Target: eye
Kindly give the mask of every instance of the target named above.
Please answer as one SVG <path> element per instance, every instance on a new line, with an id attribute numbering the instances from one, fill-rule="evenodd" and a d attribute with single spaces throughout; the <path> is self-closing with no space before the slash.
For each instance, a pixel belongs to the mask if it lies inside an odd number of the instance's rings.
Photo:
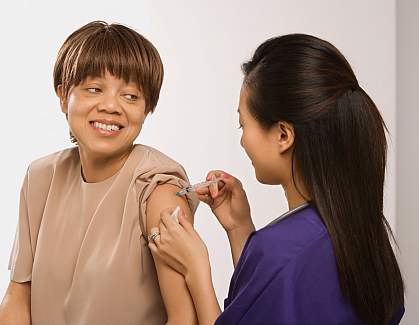
<path id="1" fill-rule="evenodd" d="M 136 101 L 138 98 L 138 96 L 133 94 L 126 94 L 122 96 L 125 96 L 123 97 L 130 101 Z"/>
<path id="2" fill-rule="evenodd" d="M 90 93 L 95 94 L 101 92 L 101 89 L 96 87 L 90 87 L 85 89 Z"/>

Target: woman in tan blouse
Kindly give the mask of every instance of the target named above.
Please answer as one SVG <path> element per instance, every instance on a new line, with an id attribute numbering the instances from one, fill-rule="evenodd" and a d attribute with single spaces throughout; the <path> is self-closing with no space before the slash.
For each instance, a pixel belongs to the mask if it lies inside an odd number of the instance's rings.
<path id="1" fill-rule="evenodd" d="M 182 276 L 152 256 L 147 245 L 147 233 L 158 224 L 161 210 L 170 206 L 180 205 L 191 219 L 198 202 L 190 198 L 184 199 L 174 195 L 179 188 L 188 185 L 187 175 L 179 164 L 151 147 L 133 144 L 148 113 L 153 111 L 157 103 L 163 76 L 163 67 L 158 53 L 152 44 L 132 29 L 116 24 L 109 25 L 103 22 L 91 22 L 69 36 L 61 48 L 54 69 L 54 87 L 69 125 L 71 138 L 77 145 L 72 148 L 55 153 L 32 162 L 28 168 L 21 191 L 19 222 L 10 259 L 11 281 L 0 309 L 0 324 L 73 325 L 196 324 L 196 315 L 190 295 Z"/>

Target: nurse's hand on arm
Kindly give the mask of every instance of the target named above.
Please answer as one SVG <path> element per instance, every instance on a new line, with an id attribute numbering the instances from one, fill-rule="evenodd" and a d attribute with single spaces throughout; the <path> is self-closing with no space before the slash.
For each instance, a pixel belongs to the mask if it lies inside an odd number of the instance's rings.
<path id="1" fill-rule="evenodd" d="M 162 210 L 159 228 L 153 229 L 151 233 L 160 232 L 160 236 L 156 237 L 154 243 L 150 242 L 149 246 L 153 253 L 184 276 L 194 303 L 200 325 L 213 324 L 221 312 L 212 283 L 211 272 L 207 248 L 198 234 L 181 210 L 178 223 L 170 215 L 176 208 Z M 228 235 L 232 252 L 235 267 L 249 234 L 255 230 L 250 214 L 250 209 L 246 195 L 239 180 L 221 171 L 213 171 L 208 174 L 207 181 L 217 177 L 221 178 L 219 189 L 212 187 L 197 190 L 198 198 L 209 205 Z"/>
<path id="2" fill-rule="evenodd" d="M 19 283 L 11 281 L 9 285 L 0 307 L 0 325 L 30 325 L 31 323 L 30 305 L 31 289 L 31 282 Z"/>
<path id="3" fill-rule="evenodd" d="M 213 325 L 221 312 L 215 293 L 212 282 L 211 271 L 207 249 L 205 245 L 181 209 L 178 217 L 179 222 L 175 221 L 171 215 L 175 208 L 162 210 L 159 227 L 151 230 L 151 233 L 160 232 L 160 236 L 157 236 L 153 242 L 150 241 L 149 246 L 155 256 L 162 260 L 183 275 L 192 297 L 198 318 L 199 325 Z"/>
<path id="4" fill-rule="evenodd" d="M 226 232 L 229 239 L 234 267 L 236 266 L 246 241 L 249 236 L 255 229 L 250 212 L 250 208 L 246 194 L 240 181 L 236 178 L 221 170 L 216 170 L 208 173 L 207 180 L 211 180 L 217 178 L 221 178 L 218 188 L 213 186 L 197 189 L 196 191 L 200 200 L 208 204 L 214 214 Z"/>
<path id="5" fill-rule="evenodd" d="M 196 314 L 193 302 L 184 278 L 181 274 L 177 272 L 166 263 L 162 261 L 159 257 L 153 254 L 157 272 L 160 289 L 167 313 L 168 317 L 167 325 L 182 325 L 197 324 Z M 160 213 L 163 207 L 180 206 L 186 213 L 186 217 L 192 224 L 193 218 L 189 206 L 185 198 L 179 197 L 174 194 L 180 189 L 172 184 L 164 184 L 156 187 L 148 199 L 146 211 L 147 219 L 147 231 L 149 235 L 152 228 L 158 226 L 160 219 Z"/>

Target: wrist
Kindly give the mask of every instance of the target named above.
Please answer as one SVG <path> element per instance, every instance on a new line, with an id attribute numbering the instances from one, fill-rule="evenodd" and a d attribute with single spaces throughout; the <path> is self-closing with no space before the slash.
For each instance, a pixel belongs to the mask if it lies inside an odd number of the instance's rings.
<path id="1" fill-rule="evenodd" d="M 255 227 L 251 219 L 250 217 L 250 219 L 247 223 L 239 225 L 239 226 L 231 228 L 232 229 L 226 230 L 228 238 L 230 239 L 240 237 L 246 237 L 246 239 L 248 235 L 254 231 L 255 231 Z"/>
<path id="2" fill-rule="evenodd" d="M 212 279 L 211 276 L 211 268 L 209 262 L 209 260 L 206 260 L 206 263 L 197 263 L 192 267 L 188 269 L 185 275 L 185 280 L 186 284 L 189 288 L 197 286 L 199 286 L 206 283 Z"/>

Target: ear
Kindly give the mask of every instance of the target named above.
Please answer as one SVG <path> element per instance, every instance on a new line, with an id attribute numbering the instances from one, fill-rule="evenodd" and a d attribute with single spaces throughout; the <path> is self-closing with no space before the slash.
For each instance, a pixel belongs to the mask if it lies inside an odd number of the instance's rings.
<path id="1" fill-rule="evenodd" d="M 279 121 L 276 126 L 276 136 L 278 147 L 279 147 L 279 151 L 281 154 L 286 152 L 293 147 L 295 139 L 295 135 L 294 128 L 290 123 Z"/>
<path id="2" fill-rule="evenodd" d="M 60 100 L 61 111 L 65 114 L 68 115 L 68 111 L 67 100 L 63 95 L 62 85 L 61 84 L 57 86 L 56 94 L 57 96 Z"/>

